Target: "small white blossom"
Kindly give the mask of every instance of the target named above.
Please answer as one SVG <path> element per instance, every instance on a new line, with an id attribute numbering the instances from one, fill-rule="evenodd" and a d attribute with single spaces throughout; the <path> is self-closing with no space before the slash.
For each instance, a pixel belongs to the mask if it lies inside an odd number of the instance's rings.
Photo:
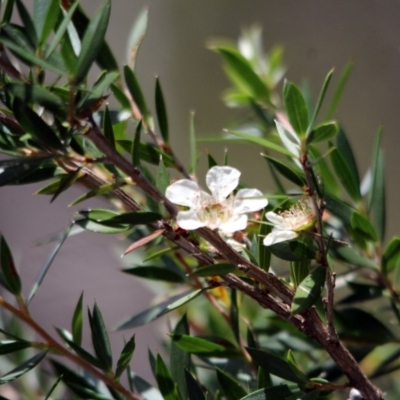
<path id="1" fill-rule="evenodd" d="M 265 207 L 268 203 L 267 199 L 263 198 L 263 194 L 258 189 L 240 189 L 234 196 L 232 193 L 239 183 L 240 171 L 234 168 L 226 166 L 214 166 L 206 173 L 206 183 L 211 193 L 210 194 L 202 190 L 196 182 L 186 179 L 179 180 L 170 185 L 166 191 L 166 197 L 172 202 L 179 205 L 188 207 L 190 209 L 183 211 L 179 211 L 177 217 L 177 225 L 183 229 L 192 230 L 207 226 L 211 229 L 218 229 L 226 233 L 231 233 L 236 231 L 246 229 L 248 218 L 246 214 L 257 211 Z"/>
<path id="2" fill-rule="evenodd" d="M 267 212 L 266 217 L 274 226 L 271 233 L 266 236 L 263 241 L 264 245 L 269 246 L 284 241 L 290 240 L 298 237 L 300 232 L 307 230 L 314 226 L 316 218 L 306 201 L 299 201 L 297 204 L 293 205 L 290 209 L 278 214 L 274 212 Z"/>

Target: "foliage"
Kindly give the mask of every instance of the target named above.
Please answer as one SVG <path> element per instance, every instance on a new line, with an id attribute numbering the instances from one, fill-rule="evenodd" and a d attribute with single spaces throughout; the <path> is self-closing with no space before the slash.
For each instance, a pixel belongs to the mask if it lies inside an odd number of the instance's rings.
<path id="1" fill-rule="evenodd" d="M 73 204 L 83 203 L 99 195 L 109 201 L 109 209 L 83 209 L 59 237 L 57 244 L 25 301 L 21 280 L 5 237 L 0 238 L 0 284 L 16 298 L 13 303 L 0 296 L 0 305 L 5 312 L 0 349 L 3 360 L 16 361 L 18 351 L 33 350 L 0 378 L 0 384 L 12 382 L 47 359 L 52 369 L 40 390 L 47 399 L 53 395 L 84 399 L 260 399 L 332 399 L 348 387 L 361 392 L 366 399 L 383 399 L 383 394 L 370 380 L 399 370 L 398 327 L 400 320 L 400 298 L 397 278 L 400 258 L 400 238 L 385 239 L 385 171 L 380 130 L 374 147 L 367 185 L 360 185 L 360 174 L 348 136 L 339 122 L 332 120 L 352 65 L 346 66 L 332 94 L 328 96 L 333 70 L 328 73 L 313 108 L 295 83 L 284 81 L 281 95 L 280 84 L 285 71 L 280 47 L 263 54 L 259 29 L 245 30 L 238 43 L 212 42 L 209 47 L 220 56 L 231 87 L 223 94 L 227 106 L 242 108 L 248 115 L 246 126 L 238 126 L 217 139 L 227 145 L 238 142 L 260 147 L 277 188 L 266 195 L 239 184 L 239 170 L 219 162 L 209 153 L 207 181 L 211 194 L 202 190 L 194 177 L 198 158 L 193 120 L 190 134 L 192 159 L 188 168 L 181 163 L 171 147 L 167 108 L 168 102 L 158 77 L 155 82 L 155 112 L 153 116 L 135 72 L 136 57 L 147 27 L 147 10 L 138 16 L 129 41 L 129 63 L 121 71 L 105 40 L 112 0 L 106 0 L 92 18 L 88 18 L 77 1 L 36 0 L 32 16 L 21 0 L 4 0 L 0 37 L 0 151 L 7 156 L 0 161 L 0 186 L 49 181 L 37 192 L 53 200 L 77 183 L 87 189 Z M 144 256 L 142 262 L 122 272 L 168 286 L 170 298 L 120 322 L 117 329 L 133 329 L 174 311 L 180 318 L 169 337 L 170 362 L 149 352 L 156 388 L 132 372 L 130 364 L 137 345 L 134 334 L 127 340 L 120 355 L 112 354 L 107 328 L 97 303 L 88 312 L 93 351 L 82 347 L 83 295 L 78 299 L 70 330 L 55 328 L 59 339 L 39 326 L 29 313 L 29 306 L 59 251 L 74 227 L 102 234 L 124 234 L 132 242 L 124 254 L 142 248 Z M 15 319 L 36 332 L 41 340 L 33 343 L 11 320 Z M 102 71 L 92 85 L 88 75 L 95 63 Z M 364 375 L 358 363 L 368 360 L 370 376 Z M 119 106 L 111 109 L 104 103 L 111 94 Z M 376 357 L 377 346 L 387 346 L 386 356 Z M 191 304 L 195 301 L 201 304 L 202 321 Z M 325 101 L 328 112 L 325 119 L 319 114 Z M 21 22 L 13 23 L 12 14 L 17 13 Z M 170 175 L 179 176 L 180 180 L 172 184 Z M 135 123 L 132 131 L 126 120 Z"/>

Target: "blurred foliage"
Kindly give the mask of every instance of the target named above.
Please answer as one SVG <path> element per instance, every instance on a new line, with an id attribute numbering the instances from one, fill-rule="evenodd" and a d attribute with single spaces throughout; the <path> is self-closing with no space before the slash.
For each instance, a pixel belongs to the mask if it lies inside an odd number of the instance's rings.
<path id="1" fill-rule="evenodd" d="M 7 157 L 0 159 L 0 186 L 44 182 L 37 194 L 50 196 L 51 202 L 75 184 L 87 190 L 71 204 L 85 203 L 99 195 L 109 202 L 108 209 L 83 208 L 75 217 L 73 223 L 53 239 L 56 245 L 25 301 L 23 286 L 5 237 L 0 238 L 0 285 L 16 299 L 10 302 L 0 296 L 2 311 L 0 353 L 2 357 L 0 384 L 12 384 L 23 399 L 40 398 L 115 399 L 263 399 L 286 400 L 337 399 L 349 387 L 365 390 L 360 362 L 371 380 L 383 376 L 388 399 L 395 399 L 396 372 L 400 368 L 398 339 L 400 316 L 399 276 L 400 258 L 400 237 L 385 238 L 385 166 L 379 129 L 369 169 L 363 180 L 345 129 L 333 119 L 352 65 L 345 66 L 331 94 L 333 70 L 328 73 L 313 108 L 307 95 L 294 82 L 281 82 L 285 73 L 282 48 L 274 47 L 265 54 L 260 27 L 245 29 L 238 43 L 211 41 L 208 46 L 219 55 L 230 86 L 222 96 L 227 106 L 244 109 L 246 120 L 220 137 L 196 139 L 193 117 L 190 132 L 190 166 L 183 166 L 171 147 L 168 120 L 168 96 L 163 93 L 160 78 L 155 81 L 154 116 L 135 73 L 136 57 L 147 28 L 147 10 L 139 14 L 129 37 L 128 62 L 121 70 L 105 40 L 112 0 L 106 0 L 90 19 L 76 1 L 35 0 L 32 14 L 21 0 L 3 0 L 0 36 L 0 151 Z M 118 323 L 117 329 L 133 329 L 172 312 L 178 317 L 168 342 L 169 360 L 148 352 L 155 382 L 147 382 L 132 371 L 136 341 L 132 332 L 119 355 L 112 354 L 106 327 L 97 303 L 83 315 L 83 293 L 71 318 L 71 331 L 59 328 L 48 333 L 31 318 L 29 306 L 68 235 L 86 231 L 108 234 L 125 234 L 128 242 L 125 254 L 140 249 L 141 261 L 122 271 L 133 278 L 153 280 L 168 293 L 164 298 L 138 314 Z M 227 233 L 203 227 L 189 231 L 179 226 L 179 213 L 198 211 L 196 218 L 221 217 L 216 209 L 227 206 L 224 199 L 214 204 L 200 203 L 200 209 L 177 207 L 166 194 L 171 183 L 170 175 L 186 179 L 182 184 L 200 191 L 196 181 L 197 140 L 258 146 L 277 187 L 266 195 L 268 205 L 254 214 L 246 229 Z M 82 347 L 83 319 L 88 318 L 93 350 Z M 343 368 L 329 344 L 336 340 L 351 369 Z M 207 154 L 210 171 L 218 171 L 217 157 Z M 92 84 L 88 76 L 95 64 L 101 71 Z M 120 106 L 111 109 L 106 103 L 111 95 Z M 36 381 L 24 379 L 32 367 L 36 373 Z M 324 338 L 303 326 L 324 329 Z M 219 171 L 231 171 L 224 160 Z M 320 114 L 322 104 L 328 110 L 324 118 Z M 268 236 L 273 245 L 265 245 Z"/>

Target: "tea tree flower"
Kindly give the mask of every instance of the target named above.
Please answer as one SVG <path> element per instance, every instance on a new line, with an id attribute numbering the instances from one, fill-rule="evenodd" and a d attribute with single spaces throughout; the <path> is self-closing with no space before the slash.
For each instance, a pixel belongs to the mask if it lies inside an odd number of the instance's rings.
<path id="1" fill-rule="evenodd" d="M 266 212 L 266 217 L 274 226 L 271 233 L 266 236 L 263 241 L 264 245 L 269 246 L 284 241 L 290 240 L 298 237 L 300 233 L 310 229 L 315 225 L 316 217 L 306 201 L 299 201 L 297 204 L 293 205 L 290 209 L 280 213 L 270 212 Z"/>
<path id="2" fill-rule="evenodd" d="M 188 210 L 179 211 L 176 220 L 179 227 L 188 230 L 192 230 L 207 226 L 211 229 L 218 229 L 225 233 L 232 233 L 246 228 L 248 219 L 247 213 L 255 212 L 265 207 L 268 203 L 267 199 L 263 198 L 263 194 L 258 189 L 240 189 L 234 196 L 232 192 L 238 186 L 241 173 L 237 169 L 227 166 L 214 166 L 206 173 L 206 183 L 211 193 L 210 194 L 202 190 L 196 182 L 186 179 L 179 180 L 170 185 L 166 190 L 166 197 L 172 202 L 178 205 L 188 207 Z"/>

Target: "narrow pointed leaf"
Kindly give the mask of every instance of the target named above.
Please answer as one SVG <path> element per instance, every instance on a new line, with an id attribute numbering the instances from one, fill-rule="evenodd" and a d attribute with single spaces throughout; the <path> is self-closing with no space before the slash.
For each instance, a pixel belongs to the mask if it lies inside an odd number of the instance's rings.
<path id="1" fill-rule="evenodd" d="M 196 174 L 197 162 L 198 161 L 197 156 L 196 136 L 195 135 L 195 123 L 194 125 L 195 113 L 191 112 L 190 116 L 189 131 L 189 135 L 190 157 L 190 171 L 192 174 Z"/>
<path id="2" fill-rule="evenodd" d="M 291 167 L 283 162 L 276 159 L 270 156 L 263 154 L 263 157 L 281 174 L 287 179 L 296 185 L 302 187 L 305 185 L 305 178 L 303 173 L 294 165 Z"/>
<path id="3" fill-rule="evenodd" d="M 360 254 L 353 248 L 349 246 L 338 246 L 335 250 L 342 260 L 359 267 L 371 268 L 372 269 L 378 269 L 378 265 L 374 262 L 368 258 Z M 333 243 L 331 247 L 336 247 Z"/>
<path id="4" fill-rule="evenodd" d="M 83 292 L 82 292 L 76 305 L 73 316 L 71 325 L 72 327 L 72 334 L 73 342 L 78 345 L 81 346 L 82 341 L 83 325 Z"/>
<path id="5" fill-rule="evenodd" d="M 73 15 L 76 9 L 79 4 L 79 2 L 74 2 L 67 12 L 64 16 L 62 21 L 58 28 L 50 45 L 46 50 L 45 53 L 45 57 L 46 59 L 51 56 L 51 55 L 60 43 L 64 36 L 66 32 L 71 21 Z"/>
<path id="6" fill-rule="evenodd" d="M 372 164 L 372 181 L 371 192 L 368 203 L 368 209 L 371 216 L 371 220 L 376 230 L 379 240 L 383 241 L 384 240 L 386 224 L 386 200 L 385 177 L 385 169 L 383 152 L 380 146 L 382 131 L 381 129 L 375 143 Z"/>
<path id="7" fill-rule="evenodd" d="M 335 136 L 336 136 L 339 131 L 339 128 L 336 122 L 329 122 L 317 126 L 316 128 L 311 131 L 307 138 L 307 142 L 308 144 L 313 143 L 318 143 L 331 139 Z"/>
<path id="8" fill-rule="evenodd" d="M 54 202 L 58 197 L 59 195 L 68 189 L 77 181 L 81 178 L 85 176 L 83 172 L 81 172 L 81 167 L 74 172 L 70 173 L 63 177 L 59 180 L 59 184 L 52 197 L 50 201 L 50 203 Z"/>
<path id="9" fill-rule="evenodd" d="M 219 385 L 221 389 L 227 400 L 236 400 L 244 397 L 248 394 L 243 387 L 231 376 L 218 368 L 216 368 L 216 372 Z"/>
<path id="10" fill-rule="evenodd" d="M 192 336 L 185 334 L 177 335 L 175 334 L 171 336 L 172 341 L 181 349 L 188 353 L 205 355 L 209 354 L 216 358 L 220 353 L 223 357 L 227 351 L 227 347 L 209 340 L 203 338 Z"/>
<path id="11" fill-rule="evenodd" d="M 6 288 L 13 294 L 17 296 L 21 295 L 22 286 L 20 278 L 15 266 L 12 254 L 4 236 L 1 236 L 0 241 L 0 260 L 2 276 L 4 279 L 7 286 Z"/>
<path id="12" fill-rule="evenodd" d="M 64 147 L 55 133 L 51 127 L 45 123 L 43 119 L 30 108 L 27 106 L 20 100 L 16 98 L 14 101 L 13 108 L 14 114 L 16 118 L 26 132 L 32 134 L 37 141 L 42 145 L 51 149 L 62 150 L 64 149 Z"/>
<path id="13" fill-rule="evenodd" d="M 125 82 L 129 91 L 133 99 L 141 113 L 142 117 L 145 121 L 148 121 L 149 115 L 148 110 L 144 96 L 141 88 L 136 76 L 134 72 L 127 64 L 124 68 L 124 72 Z"/>
<path id="14" fill-rule="evenodd" d="M 283 384 L 282 384 L 261 389 L 249 394 L 240 400 L 285 400 L 291 398 L 292 393 L 288 386 Z"/>
<path id="15" fill-rule="evenodd" d="M 27 9 L 24 4 L 21 0 L 16 0 L 16 4 L 18 12 L 24 26 L 24 28 L 27 34 L 27 36 L 31 42 L 33 47 L 36 48 L 38 40 L 37 33 L 36 29 L 35 28 L 34 23 Z"/>
<path id="16" fill-rule="evenodd" d="M 164 232 L 163 228 L 162 230 L 157 230 L 150 234 L 140 239 L 133 243 L 124 251 L 123 256 L 145 245 L 153 240 L 159 236 Z"/>
<path id="17" fill-rule="evenodd" d="M 27 303 L 29 304 L 37 293 L 44 279 L 52 264 L 60 249 L 64 243 L 68 236 L 72 228 L 73 224 L 71 224 L 65 231 L 62 235 L 59 242 L 56 246 L 45 264 L 39 274 L 32 288 L 28 298 Z"/>
<path id="18" fill-rule="evenodd" d="M 382 261 L 382 268 L 383 272 L 385 275 L 393 270 L 393 268 L 397 266 L 396 265 L 400 259 L 400 237 L 393 237 L 389 243 L 387 245 L 384 251 Z"/>
<path id="19" fill-rule="evenodd" d="M 39 41 L 39 45 L 41 46 L 45 43 L 52 31 L 57 21 L 59 12 L 60 12 L 59 1 L 57 0 L 34 0 L 33 17 L 33 22 L 34 22 Z"/>
<path id="20" fill-rule="evenodd" d="M 156 113 L 161 135 L 165 143 L 169 143 L 169 130 L 168 119 L 164 97 L 162 91 L 161 85 L 158 77 L 156 78 L 155 97 Z"/>
<path id="21" fill-rule="evenodd" d="M 106 106 L 104 111 L 103 118 L 103 129 L 104 135 L 107 139 L 113 149 L 115 149 L 115 140 L 114 133 L 109 111 L 108 106 Z"/>
<path id="22" fill-rule="evenodd" d="M 164 267 L 152 266 L 147 266 L 143 266 L 123 269 L 122 272 L 146 279 L 162 281 L 166 282 L 179 283 L 183 283 L 185 280 L 184 276 L 176 273 L 176 272 L 169 270 Z"/>
<path id="23" fill-rule="evenodd" d="M 199 289 L 194 291 L 176 295 L 162 302 L 157 305 L 145 310 L 121 323 L 114 330 L 119 330 L 132 328 L 140 326 L 152 321 L 165 314 L 189 302 L 198 296 L 207 289 Z"/>
<path id="24" fill-rule="evenodd" d="M 164 400 L 176 400 L 181 398 L 177 394 L 175 384 L 172 378 L 169 370 L 163 360 L 161 356 L 157 353 L 156 366 L 156 378 L 160 391 L 163 396 Z"/>
<path id="25" fill-rule="evenodd" d="M 187 390 L 187 396 L 189 400 L 206 400 L 206 397 L 200 385 L 186 368 L 185 369 L 185 374 Z"/>
<path id="26" fill-rule="evenodd" d="M 323 83 L 315 109 L 308 126 L 307 133 L 311 133 L 314 123 L 315 122 L 318 115 L 321 107 L 323 103 L 325 96 L 327 90 L 334 71 L 334 69 L 331 69 L 328 73 Z"/>
<path id="27" fill-rule="evenodd" d="M 134 337 L 133 335 L 129 341 L 125 343 L 124 347 L 119 357 L 117 364 L 115 375 L 118 379 L 128 366 L 131 360 L 134 353 L 135 347 L 135 335 Z"/>
<path id="28" fill-rule="evenodd" d="M 375 242 L 378 238 L 374 228 L 368 218 L 367 218 L 357 211 L 353 211 L 351 218 L 351 226 L 355 234 L 360 235 L 363 239 Z"/>
<path id="29" fill-rule="evenodd" d="M 271 252 L 279 258 L 289 261 L 296 261 L 311 260 L 315 258 L 315 251 L 308 246 L 303 242 L 297 240 L 293 240 L 274 244 L 275 245 L 269 246 Z"/>
<path id="30" fill-rule="evenodd" d="M 75 78 L 78 83 L 85 78 L 92 64 L 96 59 L 102 49 L 109 20 L 111 5 L 111 0 L 106 0 L 98 10 L 88 25 L 82 40 L 82 45 L 76 68 Z"/>
<path id="31" fill-rule="evenodd" d="M 7 0 L 7 3 L 6 3 L 3 15 L 2 23 L 4 24 L 9 23 L 11 19 L 14 6 L 15 2 L 15 0 Z"/>
<path id="32" fill-rule="evenodd" d="M 45 398 L 43 399 L 46 400 L 50 400 L 52 398 L 51 396 L 58 385 L 61 381 L 62 380 L 62 376 L 59 376 L 56 380 L 55 382 L 47 393 Z"/>
<path id="33" fill-rule="evenodd" d="M 32 347 L 31 343 L 27 341 L 13 340 L 6 340 L 0 342 L 0 355 L 3 355 L 13 353 L 17 351 Z"/>
<path id="34" fill-rule="evenodd" d="M 44 359 L 47 354 L 47 350 L 43 352 L 39 353 L 32 357 L 15 368 L 11 371 L 0 377 L 0 385 L 3 384 L 11 382 L 30 371 L 33 368 L 37 365 Z"/>
<path id="35" fill-rule="evenodd" d="M 163 158 L 160 158 L 160 162 L 158 168 L 157 167 L 156 182 L 156 186 L 159 191 L 164 194 L 165 194 L 166 188 L 169 186 L 170 182 L 170 178 L 167 170 L 162 159 Z"/>
<path id="36" fill-rule="evenodd" d="M 291 307 L 291 312 L 294 314 L 301 314 L 314 304 L 321 298 L 321 294 L 324 284 L 326 275 L 326 271 L 324 267 L 318 267 L 303 280 L 297 288 L 295 293 Z"/>
<path id="37" fill-rule="evenodd" d="M 309 118 L 307 106 L 304 98 L 299 88 L 295 85 L 286 81 L 284 85 L 283 94 L 284 105 L 291 125 L 294 131 L 300 136 L 304 136 L 307 132 L 309 124 Z"/>
<path id="38" fill-rule="evenodd" d="M 354 66 L 354 63 L 350 61 L 350 62 L 347 63 L 342 72 L 336 89 L 333 96 L 327 112 L 324 120 L 328 120 L 332 119 L 335 113 L 347 81 Z"/>
<path id="39" fill-rule="evenodd" d="M 107 331 L 99 308 L 95 302 L 92 315 L 89 311 L 89 321 L 91 329 L 93 346 L 98 359 L 102 363 L 106 370 L 111 370 L 112 366 L 112 356 L 110 343 Z"/>
<path id="40" fill-rule="evenodd" d="M 221 276 L 233 272 L 237 270 L 237 268 L 235 265 L 228 263 L 220 263 L 216 264 L 212 264 L 207 266 L 200 267 L 194 271 L 192 275 L 201 277 L 214 276 Z"/>
<path id="41" fill-rule="evenodd" d="M 298 370 L 286 360 L 271 353 L 266 351 L 251 348 L 247 348 L 247 350 L 251 356 L 254 362 L 255 362 L 267 372 L 271 374 L 286 380 L 297 383 L 304 383 L 308 381 L 308 379 L 302 372 Z"/>
<path id="42" fill-rule="evenodd" d="M 144 39 L 146 33 L 148 21 L 148 9 L 144 7 L 137 16 L 132 27 L 129 37 L 127 49 L 127 58 L 129 66 L 134 70 L 137 54 L 141 44 Z"/>
<path id="43" fill-rule="evenodd" d="M 120 224 L 108 225 L 100 223 L 84 218 L 75 221 L 75 224 L 88 231 L 97 233 L 106 234 L 114 234 L 128 231 L 130 228 L 130 226 L 126 224 Z"/>
<path id="44" fill-rule="evenodd" d="M 142 121 L 140 121 L 136 128 L 135 133 L 134 139 L 132 142 L 131 156 L 132 158 L 132 165 L 136 167 L 140 167 L 141 159 L 140 148 L 140 144 L 142 125 Z"/>

